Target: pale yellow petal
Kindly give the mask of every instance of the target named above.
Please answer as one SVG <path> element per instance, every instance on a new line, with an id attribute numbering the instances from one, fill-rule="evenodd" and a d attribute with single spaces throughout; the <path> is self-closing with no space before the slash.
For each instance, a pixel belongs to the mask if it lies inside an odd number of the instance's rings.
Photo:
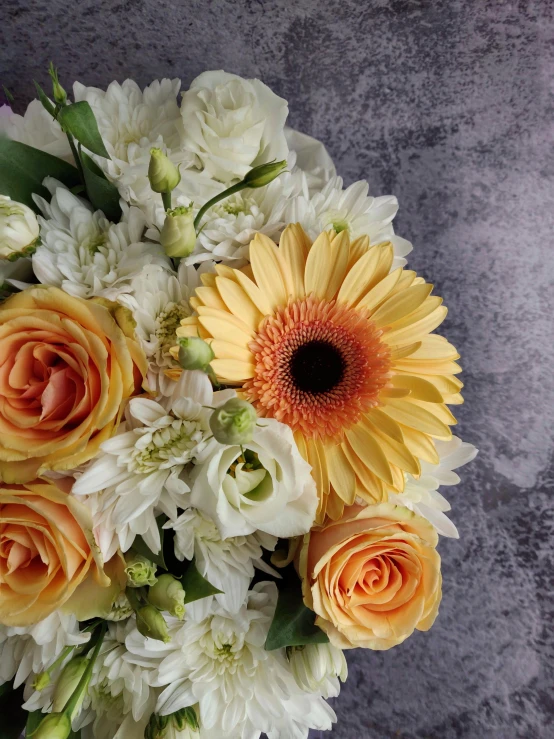
<path id="1" fill-rule="evenodd" d="M 403 328 L 396 330 L 386 330 L 382 335 L 381 340 L 390 345 L 401 345 L 407 343 L 412 343 L 421 339 L 440 325 L 444 320 L 447 314 L 447 308 L 441 305 L 425 318 L 415 323 Z"/>
<path id="2" fill-rule="evenodd" d="M 287 305 L 289 296 L 284 273 L 288 268 L 276 245 L 266 236 L 258 233 L 250 245 L 250 253 L 251 265 L 256 283 L 269 302 L 271 312 L 280 306 Z"/>
<path id="3" fill-rule="evenodd" d="M 379 408 L 373 408 L 366 414 L 364 418 L 368 418 L 375 425 L 386 434 L 399 443 L 403 443 L 403 437 L 401 428 L 399 424 L 387 415 Z"/>
<path id="4" fill-rule="evenodd" d="M 402 432 L 405 444 L 412 454 L 416 457 L 431 464 L 438 464 L 440 459 L 433 440 L 426 434 L 409 427 L 401 425 Z"/>
<path id="5" fill-rule="evenodd" d="M 327 232 L 322 232 L 314 242 L 307 257 L 304 280 L 306 294 L 321 298 L 327 297 L 327 286 L 330 278 L 333 261 L 330 239 Z"/>
<path id="6" fill-rule="evenodd" d="M 218 291 L 215 287 L 209 287 L 204 286 L 196 288 L 195 294 L 200 300 L 202 305 L 222 310 L 226 310 L 226 306 L 221 297 Z M 191 298 L 191 304 L 196 310 L 199 304 L 193 305 Z"/>
<path id="7" fill-rule="evenodd" d="M 350 269 L 370 248 L 370 241 L 368 235 L 363 235 L 352 241 L 350 245 L 349 256 L 349 261 L 348 268 Z"/>
<path id="8" fill-rule="evenodd" d="M 452 361 L 460 358 L 460 356 L 456 349 L 445 337 L 438 335 L 429 335 L 422 339 L 420 347 L 414 352 L 413 357 L 421 360 L 432 359 L 440 359 Z"/>
<path id="9" fill-rule="evenodd" d="M 227 318 L 217 318 L 210 316 L 199 316 L 199 322 L 213 338 L 228 341 L 242 347 L 246 348 L 252 340 L 252 336 L 236 326 L 231 319 L 235 317 L 228 314 Z"/>
<path id="10" fill-rule="evenodd" d="M 360 488 L 357 487 L 357 493 L 362 497 L 369 502 L 380 502 L 384 497 L 385 491 L 384 482 L 371 472 L 359 457 L 347 440 L 340 445 L 356 475 Z"/>
<path id="11" fill-rule="evenodd" d="M 261 313 L 265 316 L 270 314 L 273 312 L 270 300 L 268 298 L 253 281 L 241 271 L 236 271 L 236 277 L 238 282 L 248 296 Z"/>
<path id="12" fill-rule="evenodd" d="M 347 231 L 342 231 L 331 241 L 331 252 L 333 260 L 326 292 L 326 298 L 331 299 L 336 297 L 343 282 L 347 271 L 349 258 L 349 237 Z"/>
<path id="13" fill-rule="evenodd" d="M 417 310 L 425 301 L 433 289 L 432 285 L 424 283 L 424 284 L 411 287 L 401 293 L 390 297 L 382 303 L 371 315 L 371 320 L 376 326 L 381 327 L 392 324 Z"/>
<path id="14" fill-rule="evenodd" d="M 252 363 L 252 354 L 249 349 L 237 345 L 228 341 L 217 339 L 211 339 L 209 343 L 217 359 L 236 359 L 248 363 Z"/>
<path id="15" fill-rule="evenodd" d="M 304 281 L 304 277 L 305 267 L 310 245 L 304 232 L 298 224 L 290 224 L 284 231 L 280 239 L 279 248 L 287 265 L 292 281 L 292 297 L 297 299 L 305 296 Z"/>
<path id="16" fill-rule="evenodd" d="M 370 421 L 366 418 L 363 422 L 364 427 L 378 439 L 378 442 L 390 464 L 394 465 L 404 471 L 415 475 L 419 475 L 421 471 L 420 463 L 411 453 L 403 442 L 396 441 L 386 434 Z M 394 487 L 399 487 L 396 483 Z"/>
<path id="17" fill-rule="evenodd" d="M 391 295 L 402 274 L 402 268 L 400 267 L 393 271 L 379 282 L 362 297 L 356 306 L 360 309 L 363 308 L 373 312 L 381 303 Z"/>
<path id="18" fill-rule="evenodd" d="M 243 382 L 253 377 L 255 373 L 255 369 L 254 364 L 235 359 L 225 359 L 214 359 L 210 364 L 217 377 L 227 382 Z"/>
<path id="19" fill-rule="evenodd" d="M 328 444 L 325 449 L 330 482 L 336 492 L 346 505 L 351 505 L 354 503 L 356 494 L 356 476 L 341 446 Z"/>
<path id="20" fill-rule="evenodd" d="M 410 397 L 406 399 L 412 404 L 417 406 L 427 411 L 432 414 L 446 425 L 457 425 L 457 421 L 452 413 L 444 403 L 439 403 L 441 404 L 427 402 L 423 400 Z"/>
<path id="21" fill-rule="evenodd" d="M 443 403 L 443 398 L 437 387 L 432 383 L 420 377 L 403 374 L 396 374 L 391 378 L 391 382 L 394 387 L 407 388 L 410 392 L 410 397 L 433 403 Z"/>
<path id="22" fill-rule="evenodd" d="M 391 329 L 396 330 L 406 327 L 419 322 L 429 315 L 442 304 L 443 300 L 440 296 L 429 296 L 415 311 L 397 320 L 391 325 Z M 425 282 L 423 285 L 408 288 L 411 290 L 425 286 Z M 392 298 L 395 299 L 397 295 Z"/>
<path id="23" fill-rule="evenodd" d="M 338 295 L 337 300 L 348 305 L 356 305 L 361 298 L 370 290 L 372 286 L 378 282 L 375 277 L 381 262 L 381 251 L 380 247 L 372 247 L 351 267 L 342 284 Z"/>
<path id="24" fill-rule="evenodd" d="M 264 319 L 262 314 L 242 288 L 237 282 L 224 277 L 218 277 L 216 280 L 216 285 L 223 300 L 230 311 L 248 325 L 253 331 L 257 331 L 260 323 Z"/>
<path id="25" fill-rule="evenodd" d="M 425 409 L 411 402 L 407 399 L 395 399 L 389 398 L 386 403 L 382 408 L 383 412 L 399 423 L 427 434 L 436 438 L 448 440 L 452 435 L 450 428 L 432 413 Z"/>
<path id="26" fill-rule="evenodd" d="M 410 356 L 420 347 L 420 342 L 415 342 L 417 343 L 396 347 L 392 347 L 390 353 L 390 359 L 392 363 Z"/>
<path id="27" fill-rule="evenodd" d="M 376 475 L 385 482 L 389 484 L 393 482 L 389 463 L 376 437 L 359 424 L 347 430 L 346 431 L 346 436 L 351 447 L 366 466 Z"/>

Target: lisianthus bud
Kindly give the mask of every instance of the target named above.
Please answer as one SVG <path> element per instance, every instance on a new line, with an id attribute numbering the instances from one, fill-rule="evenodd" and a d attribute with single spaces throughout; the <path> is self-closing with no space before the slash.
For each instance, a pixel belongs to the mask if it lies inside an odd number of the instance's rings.
<path id="1" fill-rule="evenodd" d="M 40 692 L 50 685 L 51 680 L 49 671 L 45 671 L 36 675 L 32 685 L 35 690 Z"/>
<path id="2" fill-rule="evenodd" d="M 179 184 L 181 177 L 179 170 L 159 148 L 153 148 L 149 151 L 151 155 L 148 172 L 148 176 L 152 190 L 158 193 L 170 193 Z"/>
<path id="3" fill-rule="evenodd" d="M 39 226 L 35 215 L 31 209 L 24 204 L 11 200 L 8 196 L 0 195 L 0 259 L 8 259 L 13 260 L 21 256 L 29 255 L 34 251 L 39 235 Z"/>
<path id="4" fill-rule="evenodd" d="M 68 739 L 72 729 L 70 717 L 63 713 L 50 713 L 44 718 L 36 729 L 32 732 L 32 739 Z"/>
<path id="5" fill-rule="evenodd" d="M 249 188 L 258 188 L 266 186 L 278 176 L 286 168 L 287 164 L 286 160 L 276 162 L 272 162 L 257 166 L 250 170 L 243 179 L 243 183 Z"/>
<path id="6" fill-rule="evenodd" d="M 146 558 L 138 554 L 132 554 L 126 558 L 126 563 L 125 572 L 127 576 L 127 586 L 135 588 L 154 585 L 156 582 L 156 565 Z"/>
<path id="7" fill-rule="evenodd" d="M 319 692 L 325 697 L 336 694 L 335 686 L 337 677 L 344 683 L 348 673 L 347 664 L 342 650 L 328 643 L 310 644 L 298 647 L 287 647 L 287 655 L 290 663 L 291 671 L 299 687 L 308 692 Z"/>
<path id="8" fill-rule="evenodd" d="M 149 604 L 140 608 L 136 612 L 137 629 L 143 635 L 167 643 L 170 639 L 165 620 L 160 611 L 153 605 Z"/>
<path id="9" fill-rule="evenodd" d="M 64 105 L 67 99 L 67 95 L 66 92 L 60 83 L 57 70 L 51 61 L 48 72 L 52 82 L 53 91 L 53 95 L 55 102 L 59 105 Z"/>
<path id="10" fill-rule="evenodd" d="M 253 406 L 248 402 L 239 398 L 232 398 L 223 405 L 215 410 L 212 414 L 209 422 L 211 430 L 215 439 L 222 444 L 230 445 L 245 444 L 252 440 L 257 420 L 256 412 Z"/>
<path id="11" fill-rule="evenodd" d="M 55 688 L 53 699 L 53 710 L 58 712 L 63 710 L 69 699 L 76 689 L 90 661 L 85 657 L 76 657 L 69 661 L 62 671 Z M 73 712 L 74 716 L 78 713 L 82 704 L 86 691 L 83 690 L 81 698 Z"/>
<path id="12" fill-rule="evenodd" d="M 195 739 L 198 735 L 199 725 L 195 708 L 193 707 L 188 707 L 166 716 L 162 716 L 158 714 L 152 714 L 144 734 L 145 739 L 188 739 Z"/>
<path id="13" fill-rule="evenodd" d="M 167 573 L 160 576 L 155 584 L 148 590 L 148 599 L 150 603 L 160 609 L 168 612 L 172 615 L 182 620 L 184 618 L 185 610 L 184 602 L 185 592 L 180 582 L 171 575 Z"/>
<path id="14" fill-rule="evenodd" d="M 196 234 L 192 212 L 192 205 L 187 207 L 183 206 L 176 207 L 172 210 L 167 211 L 164 225 L 160 234 L 160 242 L 165 251 L 166 255 L 172 258 L 183 258 L 189 256 L 195 248 L 196 240 Z"/>
<path id="15" fill-rule="evenodd" d="M 206 372 L 210 363 L 214 358 L 214 353 L 209 344 L 198 337 L 180 337 L 178 340 L 179 348 L 179 352 L 178 356 L 181 367 L 186 370 L 201 370 Z"/>

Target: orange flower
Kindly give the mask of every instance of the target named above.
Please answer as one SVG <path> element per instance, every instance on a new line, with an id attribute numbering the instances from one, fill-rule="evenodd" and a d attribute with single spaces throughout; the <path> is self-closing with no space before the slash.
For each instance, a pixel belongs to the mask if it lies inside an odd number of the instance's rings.
<path id="1" fill-rule="evenodd" d="M 435 620 L 441 598 L 440 558 L 436 550 L 438 535 L 429 522 L 405 508 L 388 503 L 366 506 L 353 506 L 346 509 L 340 521 L 332 521 L 306 535 L 299 560 L 305 604 L 317 613 L 316 623 L 325 631 L 333 644 L 341 648 L 364 647 L 376 650 L 385 650 L 402 642 L 416 630 L 427 631 Z"/>
<path id="2" fill-rule="evenodd" d="M 65 491 L 74 480 L 66 478 L 57 482 L 38 479 L 24 485 L 0 484 L 0 623 L 10 626 L 26 626 L 41 620 L 68 601 L 80 584 L 90 577 L 96 580 L 97 585 L 106 588 L 110 584 L 101 567 L 99 551 L 93 537 L 91 515 L 87 507 Z"/>
<path id="3" fill-rule="evenodd" d="M 123 407 L 128 398 L 138 391 L 146 371 L 146 361 L 133 336 L 132 320 L 127 310 L 109 301 L 98 300 L 88 301 L 70 296 L 58 288 L 37 286 L 16 294 L 0 306 L 0 480 L 7 482 L 24 482 L 32 480 L 47 470 L 67 470 L 90 460 L 97 452 L 101 443 L 112 435 L 119 421 Z"/>

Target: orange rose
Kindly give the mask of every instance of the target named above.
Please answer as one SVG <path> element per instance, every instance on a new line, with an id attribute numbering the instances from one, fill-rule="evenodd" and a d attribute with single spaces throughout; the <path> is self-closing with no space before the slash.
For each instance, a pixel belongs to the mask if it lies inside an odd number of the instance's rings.
<path id="1" fill-rule="evenodd" d="M 433 526 L 423 518 L 403 507 L 383 503 L 365 507 L 355 506 L 345 509 L 343 517 L 336 522 L 332 521 L 306 535 L 299 560 L 305 604 L 317 613 L 316 623 L 327 633 L 331 642 L 340 648 L 363 647 L 378 650 L 385 650 L 402 642 L 416 629 L 424 631 L 430 628 L 436 617 L 441 597 L 440 558 L 435 548 L 439 538 Z"/>
<path id="2" fill-rule="evenodd" d="M 56 482 L 38 479 L 24 485 L 0 484 L 0 623 L 10 626 L 26 626 L 41 620 L 68 601 L 78 587 L 89 577 L 94 578 L 98 586 L 107 587 L 111 582 L 102 571 L 99 552 L 92 533 L 92 518 L 88 508 L 66 492 L 74 480 L 67 478 Z"/>
<path id="3" fill-rule="evenodd" d="M 139 388 L 146 371 L 146 359 L 132 336 L 132 320 L 127 310 L 111 301 L 96 300 L 88 301 L 70 296 L 58 288 L 36 286 L 15 295 L 0 305 L 0 480 L 7 482 L 24 482 L 32 480 L 47 470 L 67 470 L 90 460 L 97 452 L 101 443 L 112 435 L 119 421 L 124 404 Z"/>

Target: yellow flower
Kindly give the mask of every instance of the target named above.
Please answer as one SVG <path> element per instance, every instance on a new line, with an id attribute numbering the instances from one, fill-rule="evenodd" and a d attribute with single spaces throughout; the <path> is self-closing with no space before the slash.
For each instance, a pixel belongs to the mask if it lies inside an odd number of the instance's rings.
<path id="1" fill-rule="evenodd" d="M 102 570 L 100 553 L 93 537 L 91 513 L 87 507 L 69 494 L 72 478 L 64 478 L 56 482 L 40 479 L 21 485 L 0 484 L 0 623 L 10 626 L 28 626 L 44 618 L 67 602 L 89 578 L 102 590 L 111 583 Z"/>
<path id="2" fill-rule="evenodd" d="M 363 647 L 378 650 L 386 650 L 404 641 L 416 629 L 426 632 L 436 619 L 441 598 L 440 558 L 435 548 L 439 535 L 429 522 L 405 508 L 387 503 L 370 506 L 353 506 L 345 509 L 343 518 L 336 522 L 330 521 L 305 536 L 299 562 L 305 603 L 317 614 L 316 622 L 327 634 L 332 644 L 341 648 Z"/>
<path id="3" fill-rule="evenodd" d="M 98 451 L 100 444 L 112 435 L 118 424 L 124 405 L 129 397 L 138 392 L 147 368 L 144 356 L 134 338 L 128 310 L 107 300 L 82 300 L 53 287 L 32 287 L 6 300 L 0 307 L 0 480 L 7 482 L 23 482 L 32 480 L 46 470 L 64 470 L 73 468 L 91 459 Z"/>
<path id="4" fill-rule="evenodd" d="M 199 315 L 183 320 L 178 336 L 200 336 L 210 344 L 216 358 L 210 364 L 221 383 L 240 385 L 240 394 L 254 405 L 259 416 L 271 416 L 291 426 L 301 453 L 311 465 L 320 496 L 319 523 L 327 514 L 336 521 L 346 505 L 353 504 L 357 495 L 370 503 L 386 500 L 389 491 L 403 491 L 405 472 L 419 476 L 421 459 L 435 464 L 439 459 L 432 439 L 451 439 L 450 425 L 457 423 L 445 404 L 461 403 L 461 382 L 453 376 L 460 371 L 456 349 L 442 337 L 430 334 L 447 315 L 440 297 L 431 296 L 432 287 L 412 271 L 400 268 L 390 272 L 394 250 L 389 242 L 370 246 L 367 236 L 350 243 L 348 233 L 322 233 L 312 245 L 299 224 L 287 226 L 278 247 L 267 237 L 258 233 L 250 245 L 251 267 L 241 271 L 223 266 L 217 267 L 217 274 L 202 274 L 203 285 L 191 302 Z"/>

